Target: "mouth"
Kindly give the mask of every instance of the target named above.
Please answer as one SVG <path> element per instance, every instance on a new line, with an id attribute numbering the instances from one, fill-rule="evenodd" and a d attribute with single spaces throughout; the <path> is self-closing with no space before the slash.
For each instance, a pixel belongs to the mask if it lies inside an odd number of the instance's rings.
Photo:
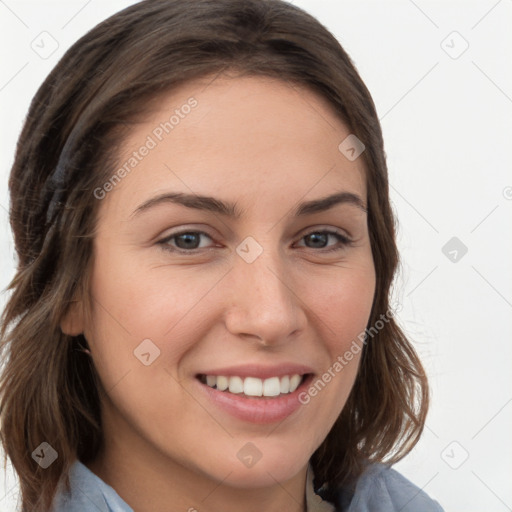
<path id="1" fill-rule="evenodd" d="M 301 375 L 297 374 L 285 375 L 280 377 L 276 376 L 264 379 L 256 377 L 227 376 L 219 375 L 211 375 L 199 374 L 198 378 L 200 382 L 214 389 L 224 392 L 237 395 L 243 395 L 247 397 L 260 398 L 258 397 L 271 398 L 295 392 L 309 374 L 305 374 Z"/>
<path id="2" fill-rule="evenodd" d="M 213 407 L 238 419 L 255 424 L 265 424 L 278 422 L 283 420 L 299 409 L 302 405 L 298 398 L 300 393 L 306 388 L 314 377 L 314 373 L 290 373 L 270 376 L 266 371 L 264 376 L 256 377 L 247 372 L 243 375 L 215 374 L 203 373 L 196 375 L 196 381 L 199 386 L 200 392 L 207 396 Z"/>

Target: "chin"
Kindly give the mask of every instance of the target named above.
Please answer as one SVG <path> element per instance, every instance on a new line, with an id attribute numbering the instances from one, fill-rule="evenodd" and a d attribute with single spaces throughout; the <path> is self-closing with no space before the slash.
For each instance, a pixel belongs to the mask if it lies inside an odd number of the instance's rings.
<path id="1" fill-rule="evenodd" d="M 256 489 L 274 486 L 277 484 L 283 484 L 291 479 L 295 476 L 307 465 L 308 461 L 299 463 L 296 461 L 286 461 L 285 463 L 275 464 L 271 460 L 266 463 L 260 460 L 256 465 L 250 468 L 240 467 L 231 470 L 230 476 L 226 478 L 223 483 L 229 485 L 234 488 L 245 489 Z"/>
<path id="2" fill-rule="evenodd" d="M 242 448 L 237 447 L 236 455 L 232 457 L 226 457 L 221 454 L 211 455 L 212 463 L 207 465 L 207 471 L 211 478 L 235 488 L 255 489 L 272 486 L 278 483 L 283 483 L 291 479 L 307 466 L 312 453 L 299 450 L 299 447 L 304 449 L 304 444 L 297 442 L 295 450 L 290 448 L 286 443 L 278 444 L 262 439 L 242 443 Z"/>

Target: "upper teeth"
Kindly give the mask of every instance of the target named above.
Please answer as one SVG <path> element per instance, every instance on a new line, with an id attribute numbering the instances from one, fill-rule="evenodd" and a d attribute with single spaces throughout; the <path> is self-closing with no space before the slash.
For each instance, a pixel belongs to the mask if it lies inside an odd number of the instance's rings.
<path id="1" fill-rule="evenodd" d="M 244 379 L 238 376 L 229 377 L 225 376 L 206 375 L 206 384 L 211 387 L 215 387 L 219 390 L 234 393 L 242 393 L 248 396 L 265 396 L 270 397 L 290 393 L 295 391 L 301 382 L 303 376 L 296 374 L 289 376 L 287 375 L 280 378 L 278 376 L 269 378 L 263 380 L 255 377 L 247 377 Z"/>

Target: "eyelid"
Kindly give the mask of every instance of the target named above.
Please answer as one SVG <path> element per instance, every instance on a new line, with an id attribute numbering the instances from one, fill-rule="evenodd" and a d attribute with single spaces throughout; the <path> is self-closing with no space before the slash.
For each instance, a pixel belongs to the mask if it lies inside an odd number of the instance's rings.
<path id="1" fill-rule="evenodd" d="M 315 227 L 309 229 L 301 234 L 298 241 L 301 241 L 307 236 L 314 233 L 320 233 L 325 234 L 332 235 L 338 238 L 339 244 L 335 244 L 334 246 L 329 246 L 326 248 L 320 248 L 314 251 L 317 252 L 326 252 L 338 250 L 346 246 L 354 245 L 354 240 L 347 234 L 338 229 L 331 227 Z M 341 244 L 341 247 L 338 245 Z"/>
<path id="2" fill-rule="evenodd" d="M 304 230 L 299 233 L 299 240 L 306 236 L 312 233 L 322 233 L 335 234 L 340 236 L 347 240 L 353 241 L 353 237 L 351 235 L 347 230 L 343 229 L 330 225 L 315 225 L 304 229 Z"/>
<path id="3" fill-rule="evenodd" d="M 186 250 L 181 248 L 170 245 L 169 242 L 173 239 L 181 235 L 189 233 L 197 234 L 207 236 L 213 243 L 215 238 L 205 231 L 195 228 L 185 228 L 168 234 L 164 237 L 155 242 L 164 250 L 176 253 L 189 254 L 197 253 L 203 250 L 212 248 L 214 246 Z"/>
<path id="4" fill-rule="evenodd" d="M 157 245 L 161 246 L 162 249 L 169 252 L 189 255 L 198 254 L 210 249 L 215 248 L 215 241 L 214 236 L 203 230 L 191 227 L 190 228 L 184 227 L 168 234 L 163 238 L 157 241 Z M 338 228 L 323 226 L 320 225 L 307 228 L 300 235 L 296 243 L 301 241 L 310 234 L 317 233 L 332 235 L 338 238 L 338 244 L 324 248 L 309 248 L 304 245 L 299 246 L 307 249 L 311 249 L 315 252 L 327 252 L 339 250 L 354 243 L 354 240 L 347 234 Z M 169 243 L 174 238 L 187 233 L 192 233 L 208 237 L 214 243 L 208 247 L 202 247 L 191 249 L 183 249 L 174 246 Z"/>

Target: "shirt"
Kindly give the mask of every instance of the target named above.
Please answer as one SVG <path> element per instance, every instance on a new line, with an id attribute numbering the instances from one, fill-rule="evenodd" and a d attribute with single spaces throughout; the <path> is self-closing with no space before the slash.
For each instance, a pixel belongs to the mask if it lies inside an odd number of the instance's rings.
<path id="1" fill-rule="evenodd" d="M 349 496 L 342 488 L 337 494 L 336 503 L 326 502 L 313 487 L 313 473 L 311 465 L 308 469 L 306 491 L 307 512 L 443 512 L 441 506 L 430 498 L 421 490 L 396 471 L 383 464 L 371 464 L 357 482 L 354 494 Z M 134 511 L 114 490 L 78 460 L 69 469 L 70 490 L 69 494 L 60 484 L 53 502 L 52 512 L 132 512 Z"/>

